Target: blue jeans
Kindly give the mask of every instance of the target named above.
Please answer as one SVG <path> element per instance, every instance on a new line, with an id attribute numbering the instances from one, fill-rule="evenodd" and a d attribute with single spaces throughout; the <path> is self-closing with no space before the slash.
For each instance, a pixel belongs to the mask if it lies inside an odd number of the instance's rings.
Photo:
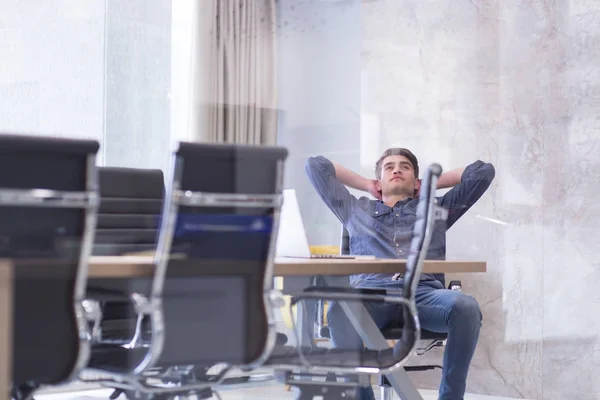
<path id="1" fill-rule="evenodd" d="M 463 400 L 466 388 L 466 382 L 468 371 L 478 340 L 482 317 L 478 303 L 475 299 L 460 292 L 444 289 L 440 283 L 436 281 L 420 282 L 415 297 L 421 328 L 430 331 L 448 333 L 443 363 L 443 369 L 441 383 L 439 391 L 439 400 Z M 328 312 L 328 323 L 334 346 L 338 348 L 353 348 L 359 349 L 363 347 L 363 343 L 338 303 L 332 302 Z M 382 329 L 393 324 L 402 316 L 402 307 L 396 304 L 364 303 L 367 309 L 378 327 Z M 402 290 L 402 281 L 363 281 L 360 287 L 365 287 L 392 290 Z M 374 394 L 371 387 L 359 388 L 361 400 L 374 400 Z"/>

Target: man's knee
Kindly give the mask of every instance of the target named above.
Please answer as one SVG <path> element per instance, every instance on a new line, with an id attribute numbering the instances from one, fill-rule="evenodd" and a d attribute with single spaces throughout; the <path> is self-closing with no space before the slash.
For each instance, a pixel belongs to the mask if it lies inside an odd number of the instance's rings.
<path id="1" fill-rule="evenodd" d="M 345 323 L 346 317 L 340 305 L 336 302 L 329 302 L 328 306 L 327 317 L 328 325 L 338 325 L 341 323 Z"/>
<path id="2" fill-rule="evenodd" d="M 335 348 L 358 348 L 362 347 L 362 341 L 360 337 L 356 332 L 350 321 L 341 307 L 337 302 L 331 302 L 327 315 L 327 320 L 330 332 L 330 335 Z"/>
<path id="3" fill-rule="evenodd" d="M 482 319 L 482 314 L 478 302 L 472 296 L 461 294 L 454 297 L 450 306 L 449 315 L 449 319 L 456 318 L 463 320 L 467 320 L 480 323 Z"/>
<path id="4" fill-rule="evenodd" d="M 345 332 L 349 330 L 353 331 L 353 329 L 350 321 L 341 307 L 337 302 L 330 302 L 327 314 L 327 323 L 329 327 L 331 334 L 338 337 Z"/>

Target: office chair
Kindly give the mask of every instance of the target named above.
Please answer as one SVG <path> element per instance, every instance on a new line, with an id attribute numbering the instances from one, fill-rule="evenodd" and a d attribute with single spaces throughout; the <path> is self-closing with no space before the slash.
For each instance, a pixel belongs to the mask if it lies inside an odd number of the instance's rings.
<path id="1" fill-rule="evenodd" d="M 152 277 L 140 278 L 121 277 L 94 279 L 89 282 L 88 298 L 93 299 L 97 305 L 97 312 L 92 331 L 93 344 L 89 365 L 80 379 L 85 382 L 91 382 L 118 389 L 139 386 L 144 374 L 151 370 L 161 354 L 165 339 L 162 288 L 166 271 L 166 262 L 155 256 Z M 101 217 L 99 221 L 99 239 L 94 248 L 95 254 L 117 256 L 132 252 L 148 250 L 168 251 L 170 243 L 165 235 L 167 225 L 163 223 L 164 230 L 158 229 L 162 217 L 164 185 L 161 171 L 124 168 L 102 168 L 101 173 Z"/>
<path id="2" fill-rule="evenodd" d="M 118 256 L 136 252 L 154 251 L 157 245 L 158 229 L 164 196 L 164 180 L 162 170 L 112 167 L 99 167 L 100 201 L 96 238 L 92 255 L 105 256 Z M 135 312 L 136 300 L 129 295 L 134 292 L 130 287 L 130 281 L 122 279 L 92 279 L 88 286 L 88 296 L 100 302 L 102 318 L 95 331 L 95 343 L 128 344 L 132 345 L 141 340 L 150 340 L 151 330 L 148 321 Z"/>
<path id="3" fill-rule="evenodd" d="M 421 341 L 429 342 L 423 347 L 417 348 L 416 354 L 420 356 L 425 354 L 435 348 L 444 347 L 447 339 L 447 333 L 439 333 L 421 329 Z M 331 339 L 329 328 L 326 322 L 325 300 L 318 299 L 316 303 L 315 314 L 316 327 L 315 336 L 321 339 Z M 402 325 L 393 325 L 381 330 L 386 340 L 398 340 L 402 334 Z M 347 230 L 342 225 L 341 232 L 341 237 L 340 254 L 345 255 L 350 254 L 350 236 Z M 392 388 L 384 375 L 379 375 L 379 385 L 381 389 L 381 396 L 382 400 L 386 400 L 391 398 Z M 403 368 L 408 372 L 424 371 L 438 368 L 442 369 L 442 365 L 421 365 L 411 366 L 407 365 Z M 462 282 L 459 280 L 452 280 L 448 286 L 448 290 L 453 290 L 462 291 Z M 313 285 L 323 285 L 323 277 L 313 277 Z"/>
<path id="4" fill-rule="evenodd" d="M 277 339 L 271 303 L 273 296 L 273 264 L 277 227 L 282 199 L 283 166 L 288 152 L 283 148 L 246 146 L 181 143 L 174 155 L 172 171 L 167 186 L 162 216 L 156 263 L 161 272 L 151 286 L 148 279 L 135 279 L 131 287 L 148 288 L 161 295 L 164 333 L 160 350 L 147 369 L 124 381 L 103 381 L 104 385 L 119 389 L 112 397 L 124 394 L 129 399 L 173 399 L 177 396 L 193 395 L 199 398 L 211 398 L 215 386 L 223 383 L 228 372 L 235 366 L 251 370 L 262 364 L 268 357 Z M 143 352 L 143 347 L 128 348 L 129 354 Z M 223 366 L 217 374 L 210 374 L 209 370 L 216 365 Z M 104 364 L 116 360 L 109 354 L 104 354 Z M 127 368 L 128 359 L 123 357 L 117 363 Z"/>
<path id="5" fill-rule="evenodd" d="M 90 350 L 88 322 L 92 316 L 88 314 L 90 304 L 85 298 L 87 279 L 88 259 L 91 253 L 98 207 L 96 156 L 99 146 L 98 142 L 90 140 L 59 139 L 1 134 L 0 140 L 0 257 L 13 259 L 13 295 L 12 398 L 16 400 L 32 399 L 33 392 L 42 386 L 62 384 L 76 378 L 88 361 Z"/>
<path id="6" fill-rule="evenodd" d="M 304 300 L 316 300 L 321 299 L 345 302 L 357 301 L 395 303 L 403 307 L 403 325 L 397 328 L 399 333 L 395 347 L 382 350 L 365 349 L 361 350 L 340 349 L 334 348 L 281 346 L 276 349 L 267 364 L 280 372 L 280 378 L 286 383 L 299 389 L 299 400 L 305 400 L 320 396 L 324 399 L 348 399 L 353 397 L 357 386 L 369 385 L 367 373 L 382 374 L 403 366 L 415 350 L 421 333 L 415 302 L 415 293 L 420 277 L 423 264 L 431 238 L 436 210 L 434 193 L 441 170 L 440 165 L 434 164 L 427 169 L 422 185 L 422 189 L 417 210 L 417 220 L 414 228 L 410 254 L 407 260 L 405 279 L 405 290 L 401 293 L 389 293 L 385 290 L 342 287 L 314 286 L 301 295 L 292 298 L 292 305 Z M 336 374 L 345 374 L 346 381 L 339 382 Z M 326 380 L 315 381 L 307 378 L 321 377 Z"/>

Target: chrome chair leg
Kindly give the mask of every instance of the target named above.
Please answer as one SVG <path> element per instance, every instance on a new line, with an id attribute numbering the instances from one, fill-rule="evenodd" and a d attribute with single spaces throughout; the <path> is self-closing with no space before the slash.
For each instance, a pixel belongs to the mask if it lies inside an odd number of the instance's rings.
<path id="1" fill-rule="evenodd" d="M 393 389 L 391 386 L 381 386 L 380 389 L 381 396 L 380 399 L 383 400 L 393 400 L 393 394 L 394 396 Z"/>

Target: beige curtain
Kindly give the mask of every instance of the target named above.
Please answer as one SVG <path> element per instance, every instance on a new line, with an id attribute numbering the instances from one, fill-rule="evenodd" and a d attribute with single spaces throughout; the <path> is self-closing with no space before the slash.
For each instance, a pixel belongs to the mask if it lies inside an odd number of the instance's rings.
<path id="1" fill-rule="evenodd" d="M 194 37 L 192 77 L 193 87 L 191 121 L 192 137 L 199 141 L 275 145 L 277 135 L 277 89 L 276 46 L 276 0 L 198 0 Z"/>

